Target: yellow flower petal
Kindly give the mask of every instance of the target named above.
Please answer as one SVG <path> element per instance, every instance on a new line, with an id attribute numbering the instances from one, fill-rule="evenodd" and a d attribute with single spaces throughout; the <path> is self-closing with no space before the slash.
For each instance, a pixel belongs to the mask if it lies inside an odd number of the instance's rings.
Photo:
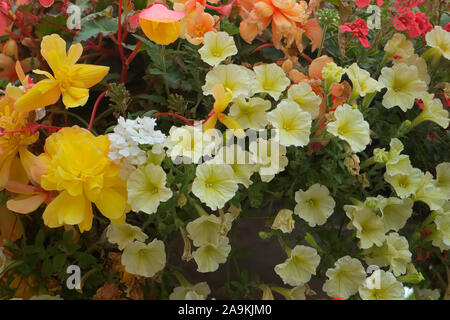
<path id="1" fill-rule="evenodd" d="M 81 56 L 83 52 L 83 48 L 81 44 L 79 42 L 78 44 L 72 45 L 69 49 L 67 53 L 67 58 L 66 63 L 70 65 L 75 65 Z"/>
<path id="2" fill-rule="evenodd" d="M 59 227 L 65 224 L 72 225 L 82 223 L 86 216 L 89 214 L 86 210 L 87 209 L 85 196 L 81 195 L 74 197 L 70 195 L 67 191 L 63 191 L 48 205 L 43 214 L 44 223 L 51 228 Z"/>
<path id="3" fill-rule="evenodd" d="M 142 29 L 148 38 L 158 44 L 163 45 L 167 45 L 175 41 L 179 37 L 180 33 L 180 21 L 175 21 L 163 22 L 141 18 L 139 20 Z"/>
<path id="4" fill-rule="evenodd" d="M 72 80 L 72 84 L 77 87 L 84 88 L 89 88 L 100 82 L 107 75 L 109 71 L 109 67 L 101 66 L 86 64 L 77 64 L 71 68 L 70 75 Z"/>
<path id="5" fill-rule="evenodd" d="M 125 215 L 128 210 L 127 199 L 127 195 L 125 191 L 119 193 L 119 190 L 111 188 L 106 188 L 100 193 L 99 197 L 95 203 L 97 207 L 104 216 L 112 220 L 120 220 L 121 217 Z"/>
<path id="6" fill-rule="evenodd" d="M 17 111 L 22 112 L 26 112 L 45 107 L 54 104 L 58 101 L 61 94 L 59 86 L 57 81 L 48 79 L 38 82 L 31 90 L 29 90 L 26 94 L 16 101 L 14 107 Z"/>
<path id="7" fill-rule="evenodd" d="M 51 34 L 53 35 L 44 36 L 41 43 L 41 53 L 44 58 L 50 66 L 52 70 L 56 70 L 60 68 L 61 65 L 65 63 L 66 59 L 66 42 L 57 34 Z"/>
<path id="8" fill-rule="evenodd" d="M 63 96 L 63 102 L 67 109 L 85 105 L 89 98 L 89 90 L 84 88 L 82 88 L 70 87 L 67 91 L 62 94 Z"/>

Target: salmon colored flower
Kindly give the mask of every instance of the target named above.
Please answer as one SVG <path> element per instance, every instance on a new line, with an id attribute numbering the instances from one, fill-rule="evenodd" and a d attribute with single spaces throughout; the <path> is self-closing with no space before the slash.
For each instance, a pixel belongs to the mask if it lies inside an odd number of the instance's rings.
<path id="1" fill-rule="evenodd" d="M 81 232 L 90 230 L 93 222 L 92 201 L 104 216 L 117 223 L 123 223 L 125 219 L 125 214 L 130 210 L 127 201 L 126 182 L 117 176 L 121 168 L 112 162 L 108 157 L 110 143 L 108 137 L 104 135 L 97 137 L 87 130 L 75 126 L 64 128 L 48 137 L 44 147 L 45 152 L 36 158 L 33 163 L 32 173 L 34 177 L 44 190 L 60 192 L 58 196 L 52 200 L 43 213 L 44 223 L 51 228 L 60 227 L 64 225 L 78 225 Z"/>
<path id="2" fill-rule="evenodd" d="M 204 12 L 204 7 L 198 4 L 197 3 L 196 9 L 193 13 L 189 14 L 186 19 L 186 31 L 185 36 L 188 41 L 193 44 L 196 45 L 203 43 L 204 37 L 206 33 L 211 32 L 218 32 L 215 28 L 216 21 L 215 21 L 214 17 L 209 14 Z"/>
<path id="3" fill-rule="evenodd" d="M 66 43 L 57 33 L 43 37 L 41 44 L 41 53 L 43 57 L 48 63 L 54 74 L 39 70 L 34 70 L 35 73 L 43 75 L 48 78 L 39 82 L 22 97 L 16 101 L 14 108 L 18 111 L 22 112 L 34 110 L 56 103 L 62 94 L 62 99 L 66 108 L 71 108 L 85 105 L 89 97 L 89 88 L 100 82 L 106 75 L 109 71 L 109 67 L 85 64 L 76 64 L 77 60 L 82 56 L 83 48 L 81 44 L 72 45 L 66 53 Z"/>
<path id="4" fill-rule="evenodd" d="M 283 48 L 289 48 L 294 42 L 300 52 L 302 49 L 301 41 L 304 30 L 299 26 L 307 21 L 312 9 L 308 8 L 308 4 L 304 1 L 297 2 L 296 0 L 239 0 L 240 13 L 243 19 L 240 25 L 240 32 L 241 36 L 246 42 L 250 43 L 272 23 L 272 40 L 275 47 L 279 49 Z"/>
<path id="5" fill-rule="evenodd" d="M 139 16 L 139 20 L 142 30 L 149 39 L 160 45 L 167 45 L 177 40 L 180 34 L 181 29 L 179 21 L 185 17 L 185 13 L 171 10 L 165 5 L 160 3 L 156 3 L 151 5 L 142 11 Z"/>
<path id="6" fill-rule="evenodd" d="M 206 133 L 209 129 L 214 129 L 218 120 L 225 125 L 228 129 L 233 130 L 237 137 L 241 137 L 245 134 L 242 129 L 238 123 L 230 117 L 223 113 L 228 106 L 232 99 L 232 94 L 230 90 L 226 90 L 222 84 L 218 84 L 213 87 L 212 91 L 215 101 L 212 112 L 210 117 L 205 123 L 203 128 Z"/>

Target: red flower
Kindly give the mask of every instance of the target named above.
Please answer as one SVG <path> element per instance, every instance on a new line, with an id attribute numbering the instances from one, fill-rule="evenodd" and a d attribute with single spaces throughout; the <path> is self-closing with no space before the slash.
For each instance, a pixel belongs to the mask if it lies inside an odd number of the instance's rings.
<path id="1" fill-rule="evenodd" d="M 355 2 L 357 6 L 357 7 L 361 8 L 365 8 L 366 7 L 370 4 L 371 0 L 355 0 Z M 383 0 L 378 0 L 376 1 L 378 6 L 382 6 L 383 4 Z"/>
<path id="2" fill-rule="evenodd" d="M 368 40 L 367 36 L 369 33 L 369 29 L 364 19 L 359 18 L 352 23 L 346 23 L 343 25 L 339 26 L 340 31 L 344 31 L 351 32 L 360 42 L 366 48 L 370 46 L 370 42 Z"/>
<path id="3" fill-rule="evenodd" d="M 370 4 L 371 0 L 355 0 L 355 2 L 357 6 L 357 7 L 362 8 L 364 8 Z"/>
<path id="4" fill-rule="evenodd" d="M 400 16 L 394 14 L 393 23 L 394 28 L 400 31 L 407 30 L 408 34 L 411 38 L 415 38 L 421 35 L 425 35 L 428 31 L 432 30 L 433 26 L 430 23 L 427 16 L 421 12 L 417 12 L 415 15 L 409 8 L 402 12 L 405 13 Z"/>
<path id="5" fill-rule="evenodd" d="M 450 22 L 445 26 L 442 28 L 448 32 L 450 32 Z"/>

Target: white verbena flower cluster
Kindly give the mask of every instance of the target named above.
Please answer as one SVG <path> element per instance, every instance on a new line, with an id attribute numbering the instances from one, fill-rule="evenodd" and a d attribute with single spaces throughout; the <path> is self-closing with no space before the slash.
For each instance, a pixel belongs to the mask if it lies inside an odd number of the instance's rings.
<path id="1" fill-rule="evenodd" d="M 125 178 L 134 170 L 136 166 L 146 163 L 147 159 L 147 152 L 139 146 L 153 146 L 152 152 L 159 154 L 163 152 L 162 145 L 166 138 L 165 134 L 158 130 L 155 130 L 156 124 L 156 120 L 149 117 L 138 118 L 134 120 L 121 118 L 118 119 L 118 125 L 114 128 L 114 132 L 108 135 L 110 141 L 111 141 L 109 157 L 112 161 L 120 165 L 122 169 L 120 176 Z"/>

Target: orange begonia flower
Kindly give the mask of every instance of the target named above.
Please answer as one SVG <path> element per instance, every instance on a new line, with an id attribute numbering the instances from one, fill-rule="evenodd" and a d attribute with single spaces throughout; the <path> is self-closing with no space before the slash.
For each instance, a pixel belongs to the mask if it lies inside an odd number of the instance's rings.
<path id="1" fill-rule="evenodd" d="M 171 10 L 165 5 L 160 3 L 156 3 L 151 5 L 142 11 L 139 15 L 139 22 L 142 29 L 146 36 L 151 40 L 160 45 L 167 45 L 177 40 L 180 34 L 180 20 L 185 17 L 185 13 Z"/>
<path id="2" fill-rule="evenodd" d="M 317 27 L 321 28 L 313 22 L 309 24 L 305 24 L 311 12 L 311 10 L 305 1 L 287 0 L 239 0 L 240 13 L 244 19 L 240 25 L 240 33 L 242 38 L 249 43 L 272 23 L 272 40 L 275 47 L 279 49 L 284 48 L 288 48 L 295 43 L 300 52 L 302 49 L 302 37 L 305 30 L 308 36 L 314 36 L 315 42 L 318 34 Z"/>
<path id="3" fill-rule="evenodd" d="M 215 25 L 216 21 L 215 21 L 214 17 L 209 14 L 204 12 L 204 7 L 198 4 L 197 5 L 196 10 L 187 16 L 186 21 L 186 31 L 185 36 L 188 41 L 193 44 L 196 45 L 203 43 L 205 33 L 212 31 L 216 33 Z"/>

